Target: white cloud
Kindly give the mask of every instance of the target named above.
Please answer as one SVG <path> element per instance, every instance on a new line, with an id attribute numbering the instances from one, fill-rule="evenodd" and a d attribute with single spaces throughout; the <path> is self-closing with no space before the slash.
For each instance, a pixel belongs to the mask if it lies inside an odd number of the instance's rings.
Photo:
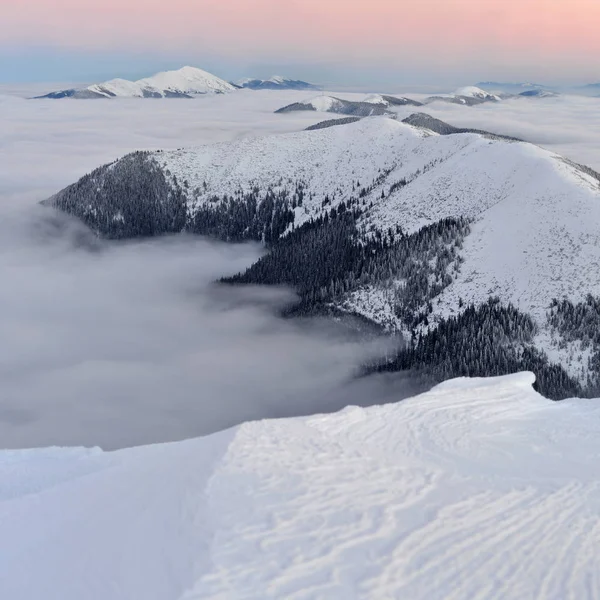
<path id="1" fill-rule="evenodd" d="M 290 291 L 261 289 L 217 290 L 212 282 L 221 276 L 236 273 L 255 261 L 262 249 L 255 245 L 237 246 L 211 243 L 200 238 L 182 237 L 127 243 L 102 243 L 78 223 L 39 206 L 37 202 L 100 164 L 135 148 L 170 147 L 231 139 L 240 135 L 278 132 L 301 128 L 321 117 L 302 114 L 286 119 L 271 112 L 290 97 L 247 93 L 234 100 L 226 96 L 193 101 L 30 101 L 1 97 L 0 154 L 0 447 L 23 447 L 45 445 L 101 445 L 106 448 L 178 439 L 207 433 L 250 419 L 341 409 L 352 398 L 339 387 L 350 378 L 369 348 L 339 336 L 339 331 L 280 319 L 274 315 L 279 304 L 290 299 Z"/>
<path id="2" fill-rule="evenodd" d="M 499 103 L 489 103 L 471 107 L 438 102 L 423 107 L 423 111 L 459 127 L 472 127 L 506 135 L 514 136 L 544 147 L 600 171 L 600 146 L 598 142 L 598 131 L 600 131 L 600 98 L 593 98 L 569 95 L 550 98 L 522 98 L 505 100 Z M 404 108 L 402 114 L 412 112 Z"/>

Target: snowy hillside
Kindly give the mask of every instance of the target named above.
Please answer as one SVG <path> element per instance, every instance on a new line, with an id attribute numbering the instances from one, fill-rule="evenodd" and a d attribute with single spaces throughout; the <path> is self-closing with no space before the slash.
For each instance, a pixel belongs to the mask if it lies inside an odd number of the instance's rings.
<path id="1" fill-rule="evenodd" d="M 540 89 L 531 90 L 525 91 L 520 93 L 519 96 L 529 98 L 529 97 L 538 98 L 550 98 L 559 96 L 559 94 L 555 92 L 548 90 Z"/>
<path id="2" fill-rule="evenodd" d="M 597 174 L 536 146 L 477 133 L 453 133 L 452 127 L 443 135 L 388 118 L 368 118 L 354 123 L 312 131 L 262 138 L 249 138 L 230 143 L 131 156 L 98 171 L 50 199 L 49 203 L 75 214 L 93 228 L 114 238 L 188 230 L 234 241 L 261 240 L 271 245 L 289 236 L 300 252 L 306 242 L 315 262 L 299 261 L 283 247 L 271 263 L 263 261 L 242 283 L 285 283 L 302 289 L 306 282 L 300 268 L 310 269 L 305 276 L 313 281 L 314 273 L 336 253 L 331 248 L 320 255 L 313 245 L 337 222 L 344 232 L 331 237 L 331 243 L 349 245 L 323 278 L 306 289 L 306 306 L 321 302 L 364 317 L 407 336 L 429 331 L 442 321 L 497 296 L 505 306 L 511 304 L 534 321 L 527 329 L 532 344 L 565 367 L 570 376 L 583 383 L 588 376 L 590 347 L 579 324 L 575 333 L 550 327 L 546 315 L 553 300 L 566 298 L 577 305 L 589 294 L 600 297 L 600 184 Z M 315 225 L 323 229 L 322 236 L 308 243 Z M 581 390 L 563 385 L 555 397 Z M 354 246 L 357 237 L 374 246 Z M 475 374 L 495 374 L 479 367 Z M 332 270 L 346 269 L 330 280 Z M 422 114 L 411 122 L 426 123 Z M 516 344 L 524 343 L 519 333 Z"/>
<path id="3" fill-rule="evenodd" d="M 484 90 L 475 86 L 466 86 L 455 91 L 454 94 L 456 96 L 469 97 L 477 98 L 486 101 L 498 101 L 501 99 L 499 97 Z"/>
<path id="4" fill-rule="evenodd" d="M 222 93 L 229 92 L 235 89 L 231 84 L 203 70 L 192 67 L 184 67 L 178 70 L 158 73 L 151 77 L 142 79 L 134 82 L 122 79 L 115 79 L 102 83 L 91 85 L 85 88 L 65 90 L 48 94 L 41 97 L 58 99 L 68 97 L 80 99 L 97 98 L 113 98 L 117 97 L 132 98 L 187 97 L 210 93 Z"/>
<path id="5" fill-rule="evenodd" d="M 501 93 L 518 94 L 524 91 L 531 90 L 548 90 L 547 86 L 530 82 L 501 82 L 487 81 L 477 83 L 476 87 L 492 93 Z"/>
<path id="6" fill-rule="evenodd" d="M 245 89 L 262 90 L 316 90 L 320 88 L 313 84 L 300 80 L 296 80 L 279 76 L 274 76 L 266 80 L 246 78 L 237 82 L 237 86 Z"/>
<path id="7" fill-rule="evenodd" d="M 363 102 L 375 104 L 379 104 L 387 106 L 422 106 L 422 103 L 411 99 L 410 98 L 393 96 L 376 94 L 369 94 L 363 101 Z"/>
<path id="8" fill-rule="evenodd" d="M 589 600 L 600 597 L 600 557 L 599 430 L 600 404 L 597 400 L 573 400 L 558 404 L 543 399 L 532 390 L 533 375 L 525 373 L 497 379 L 449 381 L 425 394 L 397 404 L 365 409 L 351 407 L 333 415 L 249 423 L 205 438 L 107 453 L 98 450 L 52 449 L 0 452 L 0 594 L 3 598 L 79 600 L 166 600 L 298 598 L 410 598 L 416 600 L 438 598 L 567 599 Z"/>
<path id="9" fill-rule="evenodd" d="M 353 116 L 365 117 L 370 116 L 378 116 L 386 114 L 394 115 L 387 110 L 390 103 L 377 103 L 370 101 L 350 101 L 326 95 L 320 95 L 302 102 L 298 102 L 282 107 L 275 112 L 280 113 L 286 113 L 300 111 L 311 111 L 328 112 Z"/>
<path id="10" fill-rule="evenodd" d="M 468 86 L 456 90 L 453 94 L 442 94 L 430 97 L 424 103 L 430 103 L 436 101 L 441 101 L 456 104 L 460 104 L 469 106 L 473 106 L 488 102 L 496 102 L 501 101 L 500 97 L 475 86 Z"/>

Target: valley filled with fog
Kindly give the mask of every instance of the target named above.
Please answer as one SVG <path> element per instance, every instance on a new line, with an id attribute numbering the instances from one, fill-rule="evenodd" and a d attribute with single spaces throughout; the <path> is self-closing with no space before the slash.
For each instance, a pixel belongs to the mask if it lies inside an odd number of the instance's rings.
<path id="1" fill-rule="evenodd" d="M 267 94 L 249 92 L 238 97 L 213 97 L 195 101 L 53 102 L 0 95 L 0 272 L 3 280 L 0 289 L 0 372 L 3 382 L 0 404 L 0 441 L 3 448 L 57 445 L 99 445 L 106 449 L 203 435 L 247 420 L 337 410 L 351 402 L 369 404 L 410 393 L 386 384 L 369 384 L 370 393 L 363 392 L 364 383 L 349 385 L 364 358 L 382 350 L 379 343 L 364 344 L 322 323 L 286 321 L 276 315 L 279 308 L 295 299 L 290 289 L 217 289 L 213 281 L 247 268 L 263 251 L 257 244 L 230 245 L 184 236 L 123 243 L 100 241 L 76 221 L 37 203 L 94 168 L 137 148 L 169 148 L 229 140 L 242 136 L 299 130 L 319 120 L 318 114 L 284 119 L 272 112 L 282 101 Z"/>
<path id="2" fill-rule="evenodd" d="M 213 283 L 220 277 L 237 273 L 253 263 L 263 250 L 257 244 L 229 245 L 187 236 L 128 242 L 100 242 L 79 223 L 38 203 L 93 169 L 134 150 L 176 148 L 234 140 L 242 137 L 298 131 L 328 118 L 323 112 L 273 113 L 283 105 L 304 100 L 310 92 L 246 92 L 191 100 L 41 101 L 26 100 L 27 90 L 0 90 L 0 340 L 0 374 L 4 380 L 0 404 L 0 441 L 3 448 L 57 445 L 99 445 L 107 449 L 200 436 L 247 420 L 335 411 L 349 404 L 369 405 L 398 400 L 420 389 L 400 376 L 377 377 L 357 382 L 352 380 L 363 361 L 383 351 L 383 340 L 362 341 L 324 322 L 283 320 L 276 315 L 280 306 L 293 301 L 293 290 L 263 288 L 221 289 Z M 434 102 L 425 111 L 458 127 L 476 127 L 530 141 L 600 170 L 600 151 L 593 135 L 600 127 L 600 111 L 589 110 L 600 99 L 563 96 L 533 101 L 518 99 L 471 108 Z M 402 119 L 416 110 L 409 106 L 397 110 Z M 361 94 L 336 94 L 347 99 L 361 99 Z"/>

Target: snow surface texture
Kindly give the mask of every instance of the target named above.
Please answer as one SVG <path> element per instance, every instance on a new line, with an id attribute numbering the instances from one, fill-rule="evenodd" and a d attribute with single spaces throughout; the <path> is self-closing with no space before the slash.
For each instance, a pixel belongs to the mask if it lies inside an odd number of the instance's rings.
<path id="1" fill-rule="evenodd" d="M 184 67 L 175 71 L 160 72 L 151 77 L 142 79 L 134 82 L 122 79 L 114 79 L 103 83 L 95 84 L 82 89 L 75 89 L 52 93 L 46 96 L 56 98 L 70 97 L 79 98 L 112 98 L 119 97 L 124 98 L 147 97 L 189 97 L 209 93 L 222 93 L 229 92 L 235 89 L 231 84 L 203 70 L 192 67 Z"/>
<path id="2" fill-rule="evenodd" d="M 249 423 L 205 438 L 107 453 L 81 449 L 48 449 L 0 452 L 0 597 L 24 600 L 181 600 L 254 598 L 501 599 L 586 600 L 600 597 L 600 455 L 598 443 L 600 411 L 598 400 L 547 401 L 532 390 L 533 375 L 525 373 L 501 378 L 448 381 L 425 394 L 397 404 L 364 409 L 351 407 L 333 415 Z"/>

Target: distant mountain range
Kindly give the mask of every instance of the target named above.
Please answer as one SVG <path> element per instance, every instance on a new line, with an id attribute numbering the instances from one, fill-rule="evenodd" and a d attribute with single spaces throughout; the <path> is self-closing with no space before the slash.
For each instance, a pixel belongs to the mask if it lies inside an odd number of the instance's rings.
<path id="1" fill-rule="evenodd" d="M 480 82 L 476 84 L 477 87 L 490 92 L 502 92 L 517 95 L 525 91 L 536 90 L 547 90 L 551 89 L 544 85 L 530 82 L 501 82 L 488 81 L 484 82 Z"/>
<path id="2" fill-rule="evenodd" d="M 555 97 L 561 95 L 556 92 L 544 89 L 536 89 L 532 90 L 528 90 L 517 94 L 521 97 L 545 98 Z"/>
<path id="3" fill-rule="evenodd" d="M 378 370 L 409 370 L 440 381 L 457 375 L 486 376 L 528 370 L 536 373 L 538 390 L 553 399 L 599 393 L 600 385 L 600 215 L 600 174 L 544 149 L 488 132 L 456 128 L 424 113 L 416 113 L 403 121 L 379 116 L 326 123 L 314 130 L 177 150 L 134 153 L 90 173 L 44 202 L 79 218 L 101 236 L 120 239 L 185 231 L 237 242 L 251 240 L 263 243 L 269 251 L 245 272 L 228 279 L 227 283 L 289 285 L 298 291 L 300 301 L 291 314 L 332 314 L 405 337 L 406 346 L 371 368 Z"/>
<path id="4" fill-rule="evenodd" d="M 295 80 L 279 76 L 274 76 L 267 80 L 246 78 L 239 81 L 234 85 L 239 88 L 257 90 L 319 90 L 320 87 L 310 83 L 300 80 Z"/>
<path id="5" fill-rule="evenodd" d="M 221 94 L 231 92 L 243 88 L 258 90 L 263 89 L 281 90 L 285 89 L 294 90 L 318 90 L 318 86 L 302 81 L 289 79 L 277 76 L 268 80 L 248 79 L 243 80 L 236 84 L 230 83 L 204 70 L 187 66 L 178 70 L 161 72 L 150 77 L 135 81 L 131 81 L 123 79 L 115 79 L 81 88 L 72 88 L 49 93 L 36 98 L 58 99 L 67 98 L 81 99 L 122 98 L 188 98 L 208 94 Z"/>
<path id="6" fill-rule="evenodd" d="M 124 79 L 114 79 L 103 83 L 90 85 L 84 88 L 69 89 L 51 93 L 40 97 L 57 99 L 64 98 L 89 99 L 94 98 L 188 98 L 209 93 L 224 93 L 234 91 L 234 86 L 210 73 L 194 67 L 184 67 L 178 70 L 158 73 L 151 77 L 132 82 Z"/>
<path id="7" fill-rule="evenodd" d="M 361 101 L 351 101 L 328 95 L 320 95 L 305 101 L 292 103 L 279 109 L 276 113 L 283 113 L 299 111 L 312 111 L 336 113 L 354 117 L 362 117 L 382 115 L 396 116 L 396 113 L 392 110 L 398 107 L 409 106 L 418 107 L 438 101 L 470 106 L 476 106 L 488 102 L 499 102 L 502 98 L 475 87 L 459 88 L 455 93 L 430 97 L 421 102 L 405 97 L 399 97 L 387 95 L 370 94 Z"/>

